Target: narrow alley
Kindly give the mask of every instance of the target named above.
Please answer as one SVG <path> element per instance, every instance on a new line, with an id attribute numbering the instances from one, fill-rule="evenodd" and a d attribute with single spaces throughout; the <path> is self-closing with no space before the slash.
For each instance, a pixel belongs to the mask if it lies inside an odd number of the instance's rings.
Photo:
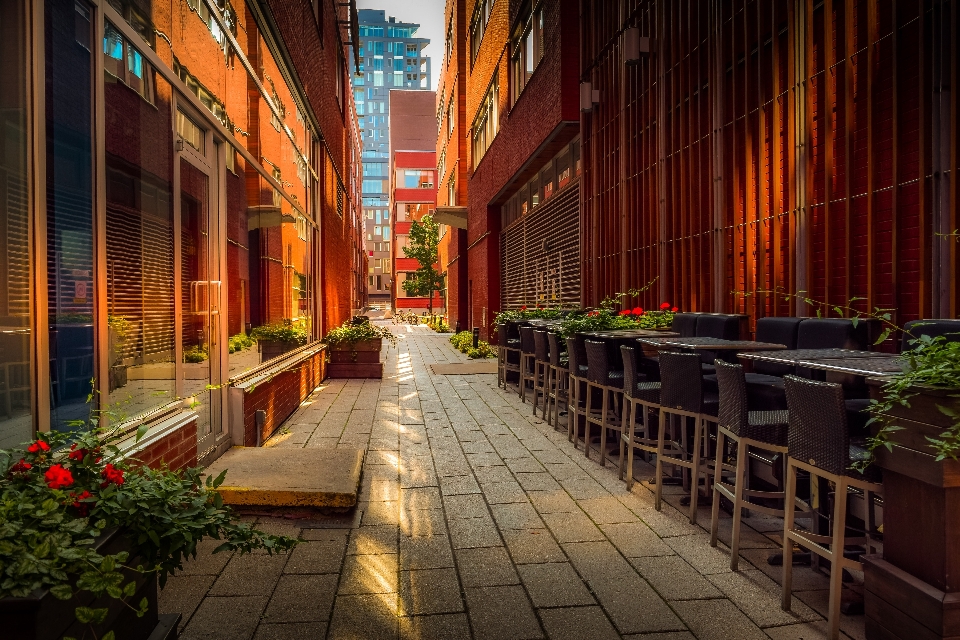
<path id="1" fill-rule="evenodd" d="M 805 567 L 795 567 L 793 612 L 780 610 L 779 567 L 768 565 L 766 557 L 778 547 L 782 521 L 754 515 L 741 535 L 741 572 L 730 572 L 728 547 L 709 547 L 709 534 L 678 511 L 680 487 L 674 487 L 661 513 L 654 510 L 651 484 L 639 481 L 629 493 L 612 462 L 603 468 L 539 418 L 514 393 L 498 389 L 495 375 L 434 375 L 429 364 L 467 362 L 449 345 L 448 337 L 423 327 L 390 327 L 402 336 L 398 347 L 387 349 L 384 380 L 329 380 L 318 388 L 267 445 L 279 447 L 366 447 L 359 506 L 348 515 L 285 517 L 250 514 L 264 530 L 298 536 L 305 541 L 291 553 L 279 556 L 210 554 L 217 542 L 203 542 L 204 553 L 162 589 L 160 609 L 182 613 L 182 639 L 278 640 L 316 638 L 520 638 L 791 639 L 824 637 L 828 578 Z M 863 618 L 842 616 L 843 632 L 854 639 L 864 637 Z M 650 478 L 653 470 L 638 460 L 637 478 Z M 721 540 L 729 540 L 729 517 L 721 523 Z M 699 522 L 709 523 L 709 506 L 704 506 Z"/>

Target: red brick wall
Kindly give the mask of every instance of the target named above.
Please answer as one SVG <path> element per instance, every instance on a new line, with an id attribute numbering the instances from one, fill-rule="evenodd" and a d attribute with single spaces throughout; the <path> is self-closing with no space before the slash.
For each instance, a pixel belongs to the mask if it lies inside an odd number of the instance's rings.
<path id="1" fill-rule="evenodd" d="M 151 468 L 158 468 L 164 464 L 170 469 L 174 471 L 196 466 L 197 462 L 197 424 L 195 420 L 172 431 L 134 456 Z"/>
<path id="2" fill-rule="evenodd" d="M 483 338 L 489 340 L 491 323 L 500 305 L 499 245 L 500 217 L 499 202 L 492 202 L 496 195 L 563 120 L 578 120 L 578 64 L 579 38 L 577 29 L 578 3 L 573 0 L 547 0 L 544 4 L 544 56 L 515 105 L 510 105 L 509 52 L 508 42 L 510 23 L 518 7 L 496 2 L 468 82 L 467 117 L 464 124 L 470 126 L 494 72 L 498 74 L 500 102 L 500 130 L 469 180 L 468 249 L 467 277 L 471 283 L 470 324 L 480 327 Z M 472 9 L 473 2 L 468 2 L 468 9 Z"/>
<path id="3" fill-rule="evenodd" d="M 260 442 L 265 441 L 297 408 L 322 381 L 326 376 L 325 350 L 322 350 L 294 367 L 272 376 L 269 380 L 256 384 L 252 390 L 245 390 L 243 404 L 244 426 L 244 439 L 243 446 L 257 446 L 256 413 L 260 409 L 266 412 L 266 420 L 260 435 Z"/>

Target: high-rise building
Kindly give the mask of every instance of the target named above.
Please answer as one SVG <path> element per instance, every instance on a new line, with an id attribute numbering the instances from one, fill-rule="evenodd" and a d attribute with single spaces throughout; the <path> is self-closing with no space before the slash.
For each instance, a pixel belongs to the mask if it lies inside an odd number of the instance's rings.
<path id="1" fill-rule="evenodd" d="M 362 156 L 363 168 L 362 199 L 368 266 L 368 304 L 373 305 L 388 305 L 391 297 L 391 240 L 389 154 L 389 93 L 391 89 L 430 89 L 430 58 L 423 55 L 423 49 L 430 43 L 429 39 L 415 37 L 420 24 L 400 22 L 382 10 L 359 10 L 359 66 L 354 65 L 353 83 L 355 101 L 363 139 Z"/>

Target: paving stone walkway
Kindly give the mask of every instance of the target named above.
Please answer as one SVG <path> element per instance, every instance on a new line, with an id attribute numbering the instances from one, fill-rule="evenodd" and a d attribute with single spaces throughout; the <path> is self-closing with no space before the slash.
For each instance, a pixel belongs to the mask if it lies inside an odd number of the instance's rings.
<path id="1" fill-rule="evenodd" d="M 743 521 L 741 572 L 730 572 L 728 547 L 710 548 L 708 533 L 677 510 L 680 488 L 672 488 L 661 513 L 655 510 L 649 483 L 639 481 L 629 493 L 611 462 L 604 468 L 572 447 L 565 436 L 531 415 L 531 406 L 497 387 L 495 375 L 432 375 L 427 364 L 466 361 L 447 340 L 423 327 L 389 326 L 403 337 L 398 348 L 388 350 L 384 380 L 330 380 L 320 387 L 267 445 L 279 447 L 354 447 L 367 449 L 359 504 L 354 513 L 330 517 L 285 518 L 250 515 L 261 528 L 306 540 L 291 553 L 279 556 L 211 554 L 214 544 L 204 544 L 199 557 L 169 581 L 161 594 L 161 612 L 181 611 L 183 640 L 394 638 L 567 639 L 646 638 L 660 640 L 703 639 L 812 639 L 824 637 L 828 582 L 826 577 L 808 568 L 795 568 L 793 612 L 780 610 L 779 567 L 768 566 L 766 558 L 779 544 L 780 520 L 754 516 Z M 842 616 L 841 628 L 850 638 L 863 639 L 863 616 Z M 637 477 L 650 478 L 651 468 L 638 460 Z M 724 518 L 720 540 L 729 541 L 730 519 Z M 709 527 L 709 508 L 700 510 L 700 524 Z"/>

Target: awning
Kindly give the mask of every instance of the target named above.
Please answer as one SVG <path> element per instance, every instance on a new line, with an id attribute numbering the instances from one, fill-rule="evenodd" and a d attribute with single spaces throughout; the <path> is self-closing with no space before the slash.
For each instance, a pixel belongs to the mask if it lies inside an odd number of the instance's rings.
<path id="1" fill-rule="evenodd" d="M 457 206 L 452 207 L 438 207 L 435 209 L 432 217 L 436 222 L 460 229 L 467 230 L 467 207 Z"/>

